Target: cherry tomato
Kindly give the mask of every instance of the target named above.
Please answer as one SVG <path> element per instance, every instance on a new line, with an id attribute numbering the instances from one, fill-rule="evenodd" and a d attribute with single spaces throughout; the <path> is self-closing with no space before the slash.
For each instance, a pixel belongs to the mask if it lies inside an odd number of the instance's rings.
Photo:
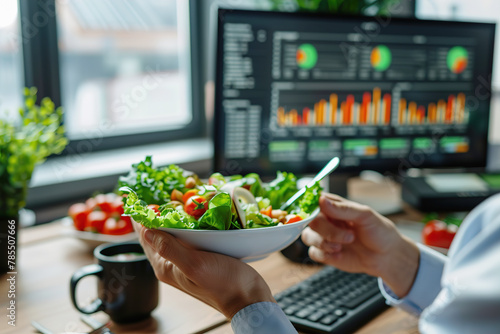
<path id="1" fill-rule="evenodd" d="M 272 217 L 272 206 L 268 206 L 267 208 L 260 210 L 260 213 L 265 215 L 269 217 Z"/>
<path id="2" fill-rule="evenodd" d="M 97 206 L 97 202 L 95 198 L 91 197 L 92 198 L 87 199 L 85 203 L 87 206 L 89 210 L 89 211 L 93 211 Z"/>
<path id="3" fill-rule="evenodd" d="M 196 195 L 200 191 L 197 189 L 192 189 L 188 191 L 182 196 L 182 199 L 183 203 L 186 203 L 189 198 Z"/>
<path id="4" fill-rule="evenodd" d="M 132 224 L 132 220 L 130 216 L 126 216 L 122 215 L 120 218 L 125 221 L 131 224 Z"/>
<path id="5" fill-rule="evenodd" d="M 296 215 L 287 215 L 287 222 L 286 220 L 285 224 L 289 224 L 297 222 L 302 220 L 302 218 L 300 216 Z"/>
<path id="6" fill-rule="evenodd" d="M 96 196 L 95 195 L 95 199 L 98 207 L 104 212 L 108 213 L 112 213 L 113 212 L 114 204 L 113 206 L 114 198 L 110 196 L 104 194 L 100 194 Z"/>
<path id="7" fill-rule="evenodd" d="M 198 219 L 205 213 L 208 208 L 208 201 L 204 198 L 200 196 L 194 195 L 196 196 L 191 196 L 187 201 L 184 206 L 184 211 L 188 214 L 192 216 L 196 219 Z"/>
<path id="8" fill-rule="evenodd" d="M 120 216 L 124 213 L 122 197 L 116 197 L 112 203 L 112 212 L 115 213 Z"/>
<path id="9" fill-rule="evenodd" d="M 74 204 L 69 208 L 68 212 L 68 215 L 73 219 L 74 225 L 77 230 L 83 231 L 85 227 L 87 220 L 87 218 L 90 212 L 86 204 L 82 203 L 76 203 L 78 204 Z"/>
<path id="10" fill-rule="evenodd" d="M 102 233 L 104 234 L 115 235 L 121 235 L 133 232 L 133 228 L 132 224 L 122 219 L 116 219 L 111 217 L 106 220 L 104 225 L 102 229 Z"/>
<path id="11" fill-rule="evenodd" d="M 87 219 L 87 223 L 84 230 L 87 231 L 101 233 L 101 232 L 106 221 L 108 217 L 106 213 L 102 211 L 94 211 L 90 212 Z"/>
<path id="12" fill-rule="evenodd" d="M 449 248 L 455 235 L 458 228 L 457 226 L 452 224 L 448 225 L 444 222 L 439 220 L 430 220 L 425 226 L 422 232 L 422 238 L 425 244 L 429 246 L 439 247 L 444 248 Z"/>
<path id="13" fill-rule="evenodd" d="M 157 204 L 151 204 L 147 206 L 149 208 L 156 212 L 157 216 L 160 216 L 159 205 Z"/>

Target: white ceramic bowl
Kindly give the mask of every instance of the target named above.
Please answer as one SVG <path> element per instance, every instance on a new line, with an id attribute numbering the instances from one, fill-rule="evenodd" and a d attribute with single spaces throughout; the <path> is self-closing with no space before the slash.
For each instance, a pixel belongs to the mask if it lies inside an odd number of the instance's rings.
<path id="1" fill-rule="evenodd" d="M 237 258 L 247 262 L 257 261 L 266 257 L 272 253 L 284 249 L 298 239 L 302 231 L 319 213 L 319 209 L 317 209 L 307 218 L 295 223 L 272 227 L 236 230 L 197 230 L 166 228 L 160 228 L 158 229 L 169 233 L 199 249 L 223 254 Z"/>

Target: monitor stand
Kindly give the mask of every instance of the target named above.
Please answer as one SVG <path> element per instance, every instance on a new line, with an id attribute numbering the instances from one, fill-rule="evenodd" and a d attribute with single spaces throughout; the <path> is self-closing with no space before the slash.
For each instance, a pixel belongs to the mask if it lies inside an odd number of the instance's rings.
<path id="1" fill-rule="evenodd" d="M 394 185 L 394 181 L 383 175 L 372 171 L 366 171 L 359 174 L 347 173 L 330 174 L 328 185 L 328 192 L 335 194 L 356 202 L 367 205 L 383 215 L 387 215 L 397 213 L 402 210 L 402 205 L 401 196 L 399 188 Z M 349 186 L 349 182 L 356 181 L 356 187 Z M 359 180 L 353 180 L 354 177 L 359 177 Z"/>
<path id="2" fill-rule="evenodd" d="M 342 197 L 347 198 L 348 198 L 348 185 L 349 179 L 357 175 L 358 174 L 345 173 L 341 173 L 335 174 L 335 172 L 329 176 L 328 189 L 324 189 L 333 194 L 336 194 Z"/>

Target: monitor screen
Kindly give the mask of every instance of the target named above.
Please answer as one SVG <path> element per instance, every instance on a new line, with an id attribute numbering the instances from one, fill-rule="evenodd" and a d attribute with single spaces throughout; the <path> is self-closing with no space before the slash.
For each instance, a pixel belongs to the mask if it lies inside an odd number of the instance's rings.
<path id="1" fill-rule="evenodd" d="M 411 19 L 352 17 L 299 13 L 264 12 L 221 9 L 218 14 L 216 89 L 214 127 L 214 169 L 226 174 L 253 172 L 269 175 L 278 170 L 292 171 L 296 173 L 314 173 L 335 155 L 341 158 L 341 170 L 348 171 L 370 170 L 391 171 L 402 168 L 467 167 L 484 166 L 486 162 L 494 34 L 495 24 L 416 20 Z"/>

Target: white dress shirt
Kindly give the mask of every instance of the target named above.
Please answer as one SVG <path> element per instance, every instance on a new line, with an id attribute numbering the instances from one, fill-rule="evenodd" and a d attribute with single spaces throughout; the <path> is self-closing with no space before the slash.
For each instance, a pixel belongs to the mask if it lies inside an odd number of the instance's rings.
<path id="1" fill-rule="evenodd" d="M 388 303 L 420 316 L 419 329 L 422 334 L 500 334 L 500 195 L 496 195 L 474 209 L 463 222 L 451 246 L 447 257 L 425 246 L 419 244 L 420 253 L 419 268 L 414 283 L 408 295 L 400 299 L 379 279 L 379 286 Z M 253 304 L 239 311 L 233 318 L 231 323 L 235 334 L 248 334 L 255 333 L 264 334 L 297 333 L 277 304 L 266 302 Z"/>

